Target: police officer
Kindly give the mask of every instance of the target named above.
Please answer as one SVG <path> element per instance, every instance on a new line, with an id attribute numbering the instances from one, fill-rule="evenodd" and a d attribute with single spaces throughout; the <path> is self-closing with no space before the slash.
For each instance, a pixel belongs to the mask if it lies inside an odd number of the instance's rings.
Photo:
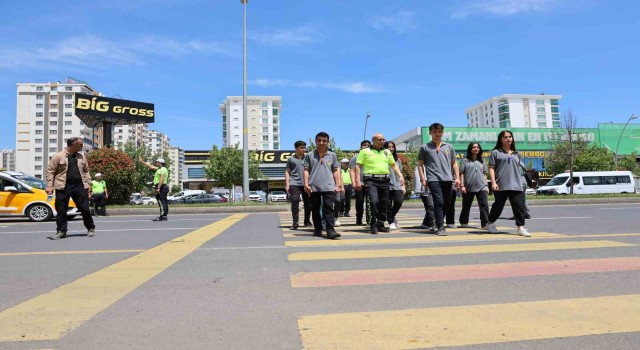
<path id="1" fill-rule="evenodd" d="M 402 174 L 395 161 L 391 152 L 383 148 L 385 140 L 383 134 L 377 133 L 372 138 L 372 147 L 367 149 L 362 149 L 359 153 L 356 162 L 358 166 L 356 168 L 356 189 L 361 189 L 363 184 L 360 181 L 360 174 L 363 173 L 364 184 L 368 195 L 370 199 L 371 211 L 372 214 L 370 230 L 371 234 L 376 234 L 379 232 L 387 232 L 390 230 L 384 226 L 387 216 L 389 197 L 390 175 L 390 167 L 398 177 L 400 185 L 404 185 L 404 179 Z"/>
<path id="2" fill-rule="evenodd" d="M 164 221 L 168 220 L 167 216 L 168 212 L 168 205 L 167 196 L 169 192 L 169 187 L 167 183 L 168 175 L 168 171 L 165 165 L 165 160 L 162 158 L 158 158 L 152 165 L 144 161 L 140 155 L 139 159 L 143 165 L 150 169 L 155 171 L 153 182 L 153 186 L 156 194 L 156 198 L 160 209 L 160 215 L 151 221 Z"/>
<path id="3" fill-rule="evenodd" d="M 353 188 L 350 173 L 349 164 L 350 160 L 344 157 L 341 161 L 341 177 L 343 185 L 344 191 L 344 195 L 341 202 L 342 216 L 349 217 L 350 208 L 352 193 Z"/>
<path id="4" fill-rule="evenodd" d="M 106 209 L 106 199 L 108 199 L 108 191 L 106 183 L 103 178 L 101 173 L 95 173 L 95 180 L 92 180 L 91 185 L 92 201 L 93 199 L 95 214 L 98 215 L 107 216 Z"/>

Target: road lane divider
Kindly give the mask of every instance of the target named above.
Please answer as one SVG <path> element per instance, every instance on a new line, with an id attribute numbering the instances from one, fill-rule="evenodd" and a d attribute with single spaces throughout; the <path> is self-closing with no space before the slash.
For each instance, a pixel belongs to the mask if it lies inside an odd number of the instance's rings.
<path id="1" fill-rule="evenodd" d="M 138 254 L 58 288 L 0 312 L 0 341 L 26 341 L 58 339 L 79 326 L 188 255 L 201 246 L 247 216 L 249 214 L 235 214 Z"/>
<path id="2" fill-rule="evenodd" d="M 640 294 L 525 302 L 416 309 L 303 316 L 298 319 L 299 331 L 304 349 L 349 349 L 353 350 L 386 349 L 417 349 L 499 343 L 617 333 L 640 332 Z"/>

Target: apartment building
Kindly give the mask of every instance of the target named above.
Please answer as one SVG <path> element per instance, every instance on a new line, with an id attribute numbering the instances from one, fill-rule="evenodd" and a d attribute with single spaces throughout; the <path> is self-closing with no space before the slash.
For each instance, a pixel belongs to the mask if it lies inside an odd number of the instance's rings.
<path id="1" fill-rule="evenodd" d="M 169 182 L 171 186 L 178 185 L 182 188 L 183 178 L 183 170 L 185 163 L 185 151 L 181 148 L 171 146 L 168 152 L 168 157 L 170 161 L 169 176 Z"/>
<path id="2" fill-rule="evenodd" d="M 561 127 L 559 107 L 559 100 L 563 97 L 560 95 L 547 95 L 543 93 L 541 94 L 506 94 L 491 98 L 479 104 L 465 110 L 468 124 L 469 127 L 484 127 L 507 128 L 513 127 L 534 128 L 554 128 Z"/>
<path id="3" fill-rule="evenodd" d="M 114 147 L 118 149 L 123 150 L 126 143 L 130 141 L 138 148 L 144 146 L 147 139 L 146 135 L 148 131 L 148 125 L 145 123 L 141 123 L 137 124 L 133 124 L 119 125 L 114 127 L 113 134 L 113 141 Z"/>
<path id="4" fill-rule="evenodd" d="M 12 171 L 15 171 L 16 167 L 15 160 L 16 162 L 16 156 L 15 158 L 16 153 L 15 150 L 4 149 L 6 150 L 0 150 L 0 169 L 4 169 Z"/>
<path id="5" fill-rule="evenodd" d="M 282 100 L 281 96 L 248 96 L 247 101 L 248 135 L 248 150 L 280 150 L 280 113 L 282 106 Z M 222 118 L 222 131 L 223 147 L 227 147 L 237 145 L 242 149 L 244 148 L 243 141 L 243 96 L 227 96 L 223 103 L 219 105 Z"/>
<path id="6" fill-rule="evenodd" d="M 17 83 L 16 124 L 16 157 L 15 170 L 31 174 L 39 178 L 44 178 L 46 167 L 51 156 L 62 150 L 66 147 L 66 140 L 70 137 L 83 137 L 85 152 L 99 146 L 102 132 L 100 128 L 86 125 L 74 114 L 74 93 L 80 93 L 94 95 L 101 95 L 86 83 L 71 83 L 49 82 L 47 83 Z"/>
<path id="7" fill-rule="evenodd" d="M 145 136 L 145 146 L 149 149 L 152 155 L 162 155 L 166 152 L 169 152 L 170 145 L 169 142 L 170 140 L 168 136 L 159 131 L 155 130 L 148 130 Z"/>

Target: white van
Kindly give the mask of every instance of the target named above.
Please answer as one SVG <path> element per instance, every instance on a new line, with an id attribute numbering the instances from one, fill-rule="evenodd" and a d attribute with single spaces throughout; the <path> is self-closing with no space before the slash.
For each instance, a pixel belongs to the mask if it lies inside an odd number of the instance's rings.
<path id="1" fill-rule="evenodd" d="M 635 189 L 633 176 L 630 171 L 597 171 L 592 172 L 573 172 L 574 194 L 588 194 L 611 193 L 636 193 Z M 569 194 L 571 183 L 569 180 L 570 173 L 566 172 L 555 176 L 552 180 L 544 186 L 537 188 L 537 195 Z"/>

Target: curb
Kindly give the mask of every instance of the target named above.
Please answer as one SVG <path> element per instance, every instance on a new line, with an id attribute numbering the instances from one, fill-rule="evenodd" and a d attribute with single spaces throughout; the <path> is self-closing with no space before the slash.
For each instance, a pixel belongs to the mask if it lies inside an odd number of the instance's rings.
<path id="1" fill-rule="evenodd" d="M 169 206 L 169 214 L 204 214 L 209 213 L 213 214 L 224 213 L 272 213 L 289 212 L 291 206 L 285 205 L 266 205 L 264 206 L 238 206 L 226 207 L 222 206 L 208 207 L 173 207 Z M 569 199 L 547 199 L 533 200 L 529 201 L 529 205 L 534 206 L 549 206 L 556 205 L 605 204 L 618 203 L 622 204 L 635 203 L 640 203 L 640 196 L 638 197 L 610 198 Z M 107 208 L 109 215 L 157 215 L 159 210 L 156 206 L 148 208 Z M 404 203 L 403 208 L 423 208 L 422 202 L 413 201 Z M 461 207 L 461 200 L 456 200 L 456 207 Z"/>

